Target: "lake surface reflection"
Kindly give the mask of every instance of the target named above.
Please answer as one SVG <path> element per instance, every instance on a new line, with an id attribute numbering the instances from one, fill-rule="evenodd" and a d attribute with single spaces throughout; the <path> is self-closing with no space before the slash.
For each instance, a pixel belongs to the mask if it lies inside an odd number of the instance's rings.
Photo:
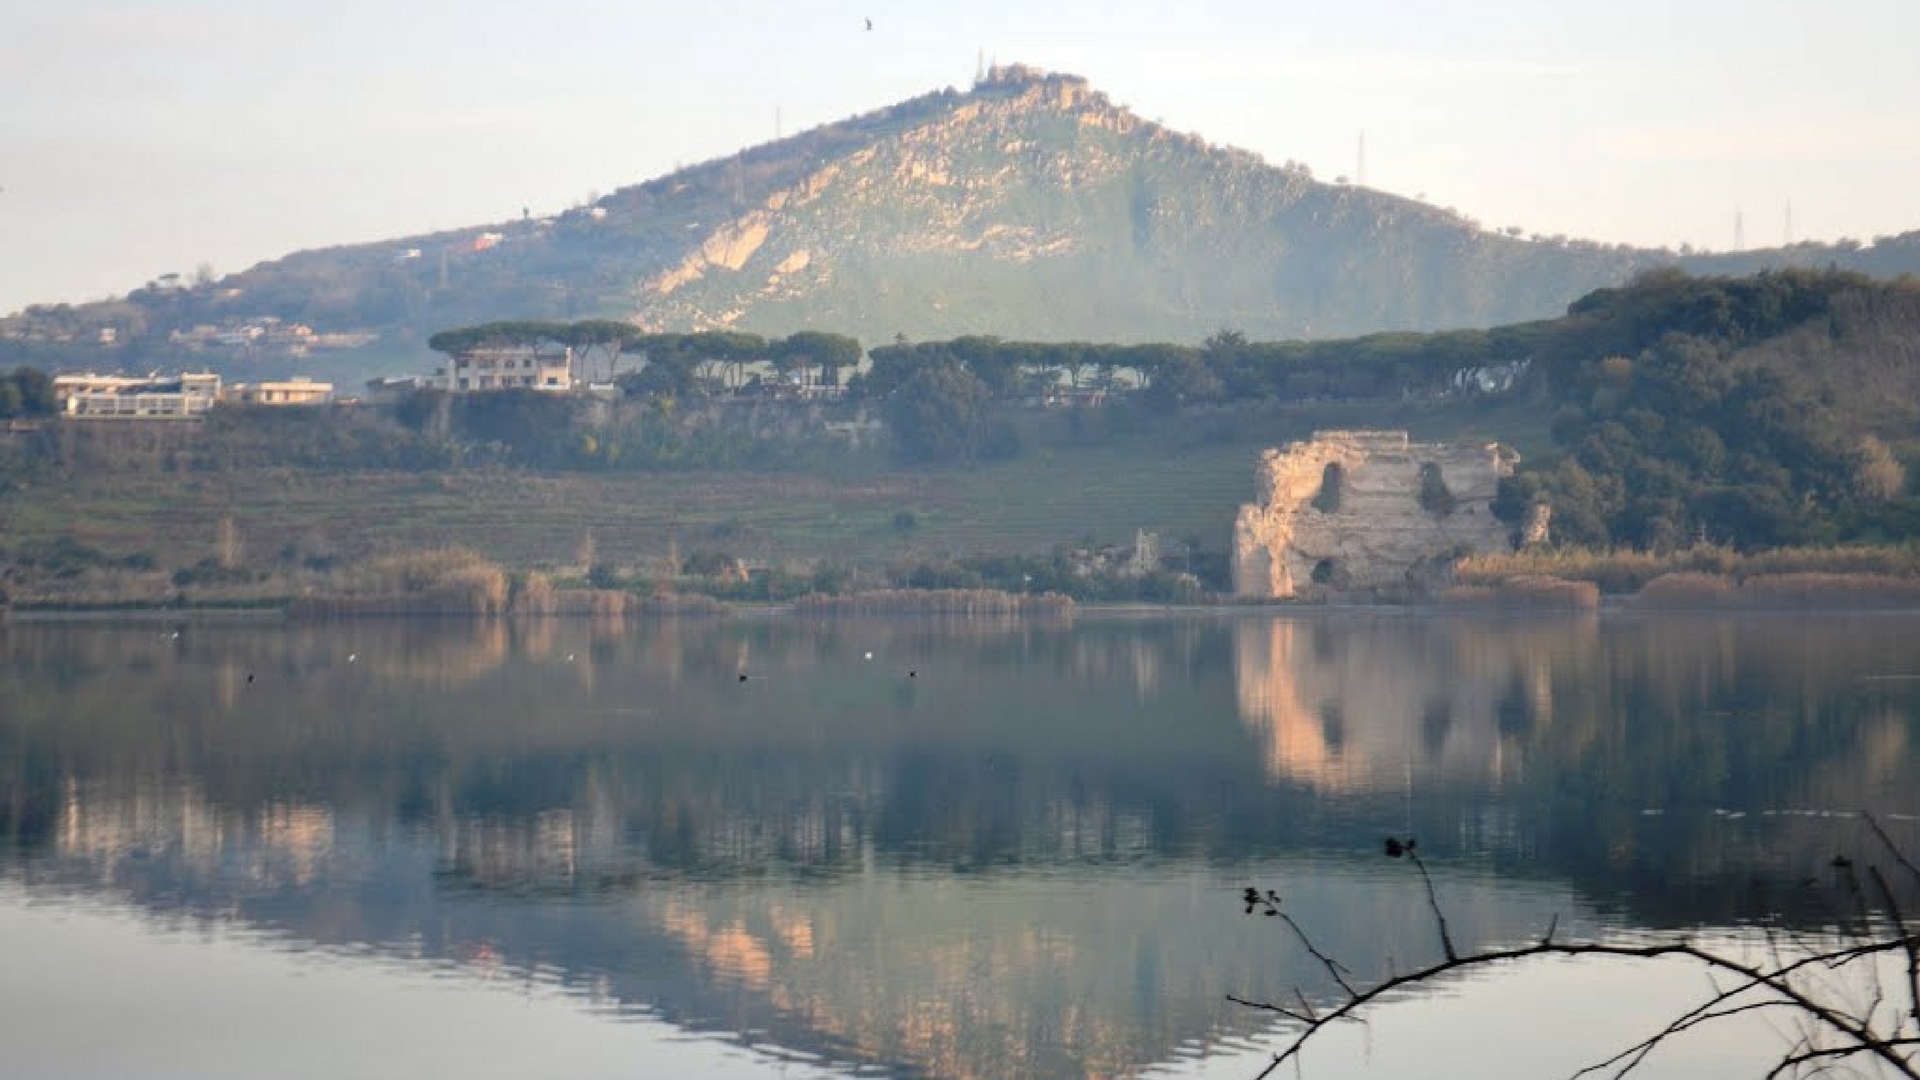
<path id="1" fill-rule="evenodd" d="M 1280 888 L 1293 914 L 1364 978 L 1433 958 L 1435 944 L 1418 879 L 1377 853 L 1384 835 L 1418 835 L 1461 944 L 1521 940 L 1556 918 L 1573 934 L 1739 926 L 1762 915 L 1817 924 L 1796 884 L 1841 851 L 1867 850 L 1863 809 L 1919 850 L 1920 618 L 1498 620 L 1330 612 L 1303 617 L 1087 618 L 1072 626 L 742 620 L 631 625 L 372 623 L 324 626 L 31 623 L 0 626 L 0 996 L 0 1075 L 19 1076 L 586 1075 L 1076 1077 L 1257 1072 L 1270 1039 L 1264 1018 L 1223 997 L 1334 990 L 1272 923 L 1240 916 L 1242 885 Z M 1345 1075 L 1365 1062 L 1320 1059 L 1308 1076 Z"/>

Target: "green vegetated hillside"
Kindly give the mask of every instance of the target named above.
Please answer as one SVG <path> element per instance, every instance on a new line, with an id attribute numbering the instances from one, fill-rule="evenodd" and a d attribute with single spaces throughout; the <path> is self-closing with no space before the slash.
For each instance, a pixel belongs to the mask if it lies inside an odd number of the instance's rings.
<path id="1" fill-rule="evenodd" d="M 1194 341 L 1224 325 L 1258 338 L 1329 338 L 1381 330 L 1482 326 L 1558 315 L 1571 300 L 1650 266 L 1679 265 L 1697 273 L 1748 273 L 1775 266 L 1836 266 L 1886 276 L 1920 269 L 1920 232 L 1876 241 L 1709 255 L 1633 249 L 1490 230 L 1453 212 L 1368 188 L 1318 181 L 1302 165 L 1277 164 L 1142 120 L 1076 77 L 1002 68 L 966 93 L 944 90 L 629 187 L 560 215 L 299 253 L 212 281 L 156 281 L 111 304 L 38 307 L 0 321 L 0 361 L 55 367 L 211 366 L 239 378 L 297 370 L 341 380 L 424 367 L 428 337 L 450 327 L 500 319 L 624 318 L 656 331 L 727 327 L 778 334 L 811 327 L 852 334 L 867 344 L 988 333 L 1031 340 Z M 271 319 L 312 330 L 311 341 L 277 330 L 235 343 L 231 335 Z"/>
<path id="2" fill-rule="evenodd" d="M 1564 317 L 1480 331 L 1377 335 L 1329 342 L 1266 342 L 1218 333 L 1201 346 L 1054 346 L 975 338 L 877 349 L 873 368 L 831 404 L 752 393 L 709 378 L 656 386 L 637 379 L 621 403 L 516 391 L 458 396 L 425 393 L 390 407 L 220 409 L 201 424 L 46 423 L 0 440 L 0 560 L 10 578 L 57 592 L 153 578 L 206 594 L 276 573 L 292 586 L 382 553 L 465 545 L 512 568 L 604 568 L 630 581 L 741 558 L 827 577 L 789 580 L 791 590 L 847 584 L 1051 584 L 1064 569 L 1058 553 L 1130 547 L 1137 529 L 1156 531 L 1177 566 L 1219 586 L 1234 509 L 1250 498 L 1257 452 L 1324 428 L 1405 427 L 1419 440 L 1507 441 L 1525 460 L 1495 509 L 1517 520 L 1535 500 L 1551 504 L 1557 542 L 1663 552 L 1705 541 L 1747 551 L 1787 545 L 1911 541 L 1920 535 L 1912 465 L 1920 445 L 1920 283 L 1881 283 L 1853 273 L 1790 271 L 1734 280 L 1657 272 L 1583 298 Z M 1040 405 L 1035 385 L 1061 386 L 1068 366 L 1103 393 L 1066 408 Z M 864 424 L 868 441 L 850 446 L 828 428 Z M 948 438 L 902 437 L 906 428 L 940 427 Z"/>
<path id="3" fill-rule="evenodd" d="M 1560 456 L 1515 478 L 1511 500 L 1542 496 L 1554 506 L 1556 539 L 1567 542 L 1666 550 L 1704 541 L 1757 549 L 1776 545 L 1920 538 L 1920 511 L 1903 457 L 1912 458 L 1920 428 L 1920 283 L 1877 284 L 1850 274 L 1789 272 L 1742 279 L 1696 279 L 1665 271 L 1581 299 L 1541 343 L 1538 391 L 1553 408 L 1552 435 Z"/>

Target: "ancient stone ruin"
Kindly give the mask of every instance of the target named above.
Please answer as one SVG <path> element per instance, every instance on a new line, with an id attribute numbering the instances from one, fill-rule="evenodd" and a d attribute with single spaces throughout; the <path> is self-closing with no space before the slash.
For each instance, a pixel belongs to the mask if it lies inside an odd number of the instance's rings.
<path id="1" fill-rule="evenodd" d="M 1365 594 L 1400 596 L 1420 592 L 1461 553 L 1511 550 L 1514 529 L 1494 516 L 1491 507 L 1501 478 L 1511 475 L 1519 455 L 1500 444 L 1458 445 L 1412 443 L 1405 431 L 1319 431 L 1310 439 L 1263 452 L 1257 468 L 1257 502 L 1241 507 L 1234 529 L 1232 564 L 1235 595 L 1246 600 Z"/>

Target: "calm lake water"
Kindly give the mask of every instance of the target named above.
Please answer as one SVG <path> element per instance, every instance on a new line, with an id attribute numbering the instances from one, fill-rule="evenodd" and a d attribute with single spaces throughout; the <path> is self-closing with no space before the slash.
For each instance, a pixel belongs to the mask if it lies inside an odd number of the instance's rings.
<path id="1" fill-rule="evenodd" d="M 1242 916 L 1240 889 L 1274 887 L 1323 947 L 1365 978 L 1435 960 L 1439 948 L 1418 877 L 1380 852 L 1383 836 L 1416 834 L 1462 947 L 1534 938 L 1557 916 L 1564 937 L 1675 932 L 1737 940 L 1759 918 L 1818 925 L 1799 883 L 1839 853 L 1871 850 L 1862 809 L 1920 851 L 1920 617 L 1524 620 L 1360 612 L 1302 616 L 1084 617 L 1071 626 L 747 619 L 631 625 L 366 623 L 335 626 L 19 623 L 0 633 L 0 1077 L 970 1077 L 1253 1076 L 1279 1043 L 1268 1018 L 1224 996 L 1334 998 L 1324 973 L 1270 920 Z M 1398 999 L 1312 1054 L 1305 1076 L 1486 1076 L 1494 1047 L 1501 1075 L 1562 1075 L 1625 1044 L 1706 988 L 1700 973 L 1650 965 L 1544 964 Z M 1764 1031 L 1704 1033 L 1654 1060 L 1656 1076 L 1746 1076 L 1780 1046 Z"/>

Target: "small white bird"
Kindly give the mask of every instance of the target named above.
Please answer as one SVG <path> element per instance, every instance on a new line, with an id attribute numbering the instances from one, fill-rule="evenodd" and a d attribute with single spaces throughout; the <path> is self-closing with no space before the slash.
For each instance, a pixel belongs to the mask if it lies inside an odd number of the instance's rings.
<path id="1" fill-rule="evenodd" d="M 867 660 L 871 660 L 873 657 L 873 653 L 870 651 L 866 651 L 863 657 Z"/>
<path id="2" fill-rule="evenodd" d="M 354 663 L 357 659 L 357 653 L 350 653 L 347 659 L 347 663 Z"/>

